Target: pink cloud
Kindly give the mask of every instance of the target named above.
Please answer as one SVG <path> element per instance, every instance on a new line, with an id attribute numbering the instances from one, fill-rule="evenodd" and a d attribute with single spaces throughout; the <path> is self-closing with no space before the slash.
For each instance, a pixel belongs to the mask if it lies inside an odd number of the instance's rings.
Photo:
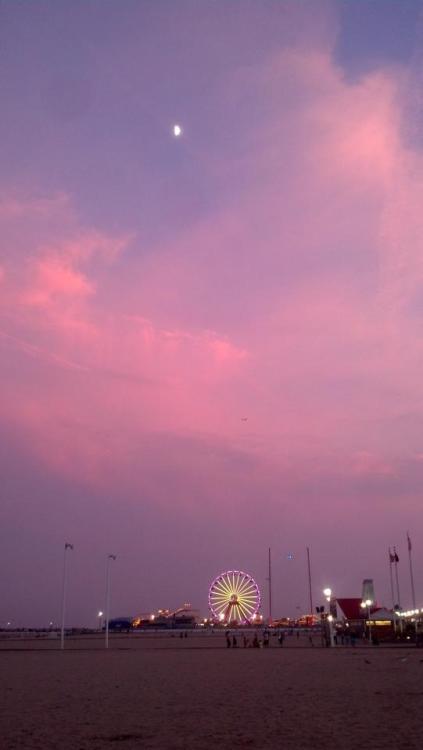
<path id="1" fill-rule="evenodd" d="M 44 460 L 61 472 L 78 472 L 89 481 L 107 481 L 108 472 L 127 465 L 134 444 L 149 434 L 172 434 L 217 440 L 255 458 L 278 476 L 281 469 L 289 476 L 339 474 L 350 476 L 394 475 L 404 453 L 403 441 L 390 433 L 389 425 L 422 400 L 421 370 L 423 351 L 418 325 L 410 324 L 407 306 L 420 288 L 422 277 L 422 158 L 403 143 L 401 98 L 404 76 L 400 70 L 378 71 L 354 83 L 347 82 L 326 49 L 286 50 L 258 69 L 238 71 L 225 92 L 234 112 L 248 92 L 256 96 L 261 117 L 250 130 L 247 125 L 235 157 L 213 164 L 213 177 L 221 175 L 226 207 L 185 228 L 152 252 L 125 256 L 129 242 L 140 248 L 141 240 L 132 233 L 117 238 L 80 224 L 68 199 L 19 206 L 14 198 L 4 203 L 3 220 L 28 219 L 28 261 L 23 272 L 10 254 L 5 279 L 9 335 L 38 348 L 25 353 L 56 372 L 42 392 L 33 390 L 30 383 L 6 383 L 8 419 L 18 421 Z M 50 234 L 47 225 L 37 246 L 30 245 L 30 226 L 47 212 L 65 217 L 65 231 Z M 74 375 L 63 363 L 76 364 Z M 14 397 L 20 387 L 19 407 Z"/>
<path id="2" fill-rule="evenodd" d="M 25 218 L 29 216 L 44 219 L 50 217 L 52 213 L 57 214 L 63 212 L 69 212 L 70 208 L 70 201 L 69 196 L 65 193 L 61 193 L 51 196 L 43 196 L 23 195 L 18 191 L 12 191 L 2 190 L 0 193 L 0 220 L 13 220 Z"/>
<path id="3" fill-rule="evenodd" d="M 22 302 L 27 305 L 34 306 L 50 306 L 57 298 L 64 297 L 84 297 L 94 292 L 93 284 L 89 282 L 88 278 L 81 273 L 76 272 L 70 265 L 65 263 L 60 258 L 48 258 L 38 261 L 35 265 L 33 287 L 23 295 Z"/>

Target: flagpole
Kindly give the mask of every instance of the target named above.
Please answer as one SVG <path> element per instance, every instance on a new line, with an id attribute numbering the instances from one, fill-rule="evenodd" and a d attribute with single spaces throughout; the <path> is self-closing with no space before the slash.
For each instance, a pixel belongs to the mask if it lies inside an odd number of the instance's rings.
<path id="1" fill-rule="evenodd" d="M 309 547 L 306 548 L 307 552 L 307 557 L 308 579 L 309 595 L 310 609 L 310 613 L 312 617 L 313 615 L 313 607 L 312 590 L 311 569 L 310 556 L 310 552 Z"/>
<path id="2" fill-rule="evenodd" d="M 392 554 L 390 546 L 388 550 L 389 566 L 390 585 L 391 591 L 392 606 L 393 616 L 393 622 L 394 632 L 396 635 L 397 629 L 396 615 L 395 604 L 395 600 L 394 587 L 393 578 L 392 565 L 395 559 L 395 555 Z"/>
<path id="3" fill-rule="evenodd" d="M 66 599 L 67 577 L 67 549 L 73 550 L 73 544 L 65 543 L 64 549 L 63 568 L 62 591 L 61 623 L 61 650 L 65 649 L 64 648 L 65 630 L 65 617 Z"/>
<path id="4" fill-rule="evenodd" d="M 389 548 L 389 564 L 390 582 L 391 594 L 392 602 L 392 606 L 393 610 L 395 606 L 394 585 L 393 582 L 392 561 L 393 563 L 391 549 Z"/>
<path id="5" fill-rule="evenodd" d="M 268 551 L 268 576 L 269 598 L 269 625 L 271 624 L 272 620 L 272 593 L 271 570 L 271 549 L 269 546 Z"/>
<path id="6" fill-rule="evenodd" d="M 394 554 L 395 562 L 394 560 L 395 572 L 396 583 L 397 597 L 397 604 L 399 608 L 401 608 L 400 593 L 399 585 L 398 570 L 398 565 L 399 559 L 398 555 L 396 551 L 396 547 L 394 546 Z"/>
<path id="7" fill-rule="evenodd" d="M 413 609 L 416 609 L 416 604 L 415 591 L 414 580 L 412 560 L 412 546 L 409 534 L 407 531 L 407 542 L 408 548 L 409 562 L 410 580 L 412 597 Z"/>

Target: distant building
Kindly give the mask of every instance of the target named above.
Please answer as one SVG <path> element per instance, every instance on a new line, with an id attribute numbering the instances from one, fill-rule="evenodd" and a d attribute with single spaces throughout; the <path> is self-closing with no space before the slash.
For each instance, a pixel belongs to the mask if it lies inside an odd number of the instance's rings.
<path id="1" fill-rule="evenodd" d="M 190 604 L 187 603 L 172 611 L 168 609 L 160 609 L 156 612 L 148 614 L 141 614 L 133 619 L 132 627 L 136 629 L 161 628 L 162 629 L 190 629 L 195 628 L 200 621 L 200 615 L 198 611 L 193 609 Z"/>

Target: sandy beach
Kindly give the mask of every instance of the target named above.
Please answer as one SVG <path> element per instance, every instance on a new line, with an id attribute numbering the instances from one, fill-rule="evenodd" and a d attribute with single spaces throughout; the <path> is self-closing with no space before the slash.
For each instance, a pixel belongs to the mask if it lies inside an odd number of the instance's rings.
<path id="1" fill-rule="evenodd" d="M 35 640 L 2 641 L 0 646 L 1 680 L 1 716 L 0 747 L 4 750 L 99 750 L 116 747 L 180 750 L 187 748 L 298 748 L 356 748 L 364 745 L 371 748 L 420 748 L 423 743 L 422 711 L 423 707 L 423 656 L 420 649 L 406 648 L 309 648 L 305 641 L 267 649 L 225 649 L 224 636 L 196 638 L 183 639 L 164 637 L 129 638 L 113 637 L 109 652 L 103 651 L 101 638 L 69 639 L 65 652 L 58 651 L 56 642 Z"/>

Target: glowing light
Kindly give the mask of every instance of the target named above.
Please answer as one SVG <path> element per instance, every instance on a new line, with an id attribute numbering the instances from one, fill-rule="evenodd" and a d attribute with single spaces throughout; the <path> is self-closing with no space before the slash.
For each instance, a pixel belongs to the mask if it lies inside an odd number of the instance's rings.
<path id="1" fill-rule="evenodd" d="M 332 593 L 332 592 L 331 588 L 325 588 L 323 591 L 323 593 L 325 596 L 330 598 Z"/>
<path id="2" fill-rule="evenodd" d="M 248 574 L 242 571 L 228 571 L 217 576 L 210 586 L 209 593 L 209 606 L 212 613 L 215 618 L 222 622 L 224 620 L 230 622 L 244 623 L 253 621 L 259 610 L 261 599 L 259 590 L 257 585 L 253 578 Z"/>
<path id="3" fill-rule="evenodd" d="M 173 133 L 174 137 L 180 137 L 182 134 L 182 127 L 178 124 L 174 124 L 173 127 Z"/>

